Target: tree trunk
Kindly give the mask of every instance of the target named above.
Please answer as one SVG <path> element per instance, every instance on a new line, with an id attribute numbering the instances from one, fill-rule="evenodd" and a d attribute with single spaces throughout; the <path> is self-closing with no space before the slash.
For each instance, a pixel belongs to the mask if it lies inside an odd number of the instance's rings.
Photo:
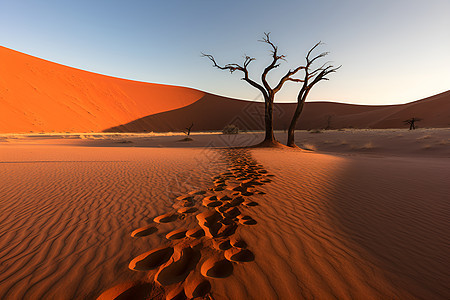
<path id="1" fill-rule="evenodd" d="M 305 95 L 303 99 L 301 99 L 298 103 L 292 119 L 289 127 L 288 134 L 287 146 L 292 147 L 296 147 L 295 140 L 295 127 L 298 119 L 302 111 L 304 105 L 304 101 L 305 101 L 307 95 Z"/>
<path id="2" fill-rule="evenodd" d="M 265 107 L 265 137 L 264 142 L 275 142 L 275 140 L 273 130 L 273 99 L 268 101 L 267 100 Z"/>

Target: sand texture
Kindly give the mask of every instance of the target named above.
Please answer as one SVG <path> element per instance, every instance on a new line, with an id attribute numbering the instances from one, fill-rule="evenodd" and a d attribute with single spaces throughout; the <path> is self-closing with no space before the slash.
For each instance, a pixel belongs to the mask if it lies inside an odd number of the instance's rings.
<path id="1" fill-rule="evenodd" d="M 201 149 L 92 148 L 26 145 L 22 146 L 0 147 L 0 209 L 0 299 L 95 299 L 100 293 L 113 285 L 126 281 L 143 279 L 141 275 L 128 269 L 130 258 L 146 250 L 149 244 L 159 243 L 159 239 L 150 237 L 143 240 L 135 240 L 130 236 L 131 230 L 148 225 L 156 215 L 163 213 L 171 206 L 170 200 L 178 195 L 173 193 L 201 187 L 222 167 L 203 155 Z"/>
<path id="2" fill-rule="evenodd" d="M 228 149 L 221 146 L 239 145 L 262 136 L 257 134 L 231 136 L 211 135 L 193 135 L 191 142 L 180 142 L 181 136 L 100 135 L 90 136 L 3 136 L 0 148 L 2 171 L 0 175 L 0 199 L 3 213 L 0 220 L 0 298 L 9 299 L 194 299 L 448 299 L 450 295 L 449 221 L 450 209 L 450 162 L 447 147 L 439 148 L 439 141 L 448 140 L 448 129 L 429 131 L 334 131 L 318 133 L 299 132 L 298 143 L 310 137 L 317 148 L 325 147 L 326 152 L 283 148 L 271 149 Z M 358 144 L 370 138 L 377 145 L 371 153 Z M 425 139 L 435 151 L 421 147 Z M 349 144 L 329 143 L 344 138 Z M 406 150 L 416 144 L 414 152 Z M 348 146 L 357 144 L 350 153 Z"/>

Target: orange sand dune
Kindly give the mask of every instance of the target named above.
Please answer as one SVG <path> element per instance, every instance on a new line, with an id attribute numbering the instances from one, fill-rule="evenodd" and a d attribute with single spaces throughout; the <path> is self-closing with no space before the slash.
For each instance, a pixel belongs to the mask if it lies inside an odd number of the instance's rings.
<path id="1" fill-rule="evenodd" d="M 304 110 L 297 125 L 297 129 L 337 128 L 405 128 L 404 120 L 414 117 L 423 119 L 416 126 L 421 127 L 450 127 L 450 91 L 404 105 L 374 106 L 357 105 L 328 102 L 310 102 L 305 104 Z M 126 124 L 107 129 L 106 132 L 138 132 L 153 131 L 157 132 L 172 131 L 179 131 L 193 122 L 195 131 L 210 130 L 220 130 L 229 124 L 234 124 L 245 130 L 262 130 L 264 122 L 264 104 L 247 101 L 231 99 L 210 94 L 206 94 L 203 98 L 186 107 L 145 117 Z M 284 130 L 288 128 L 296 104 L 280 103 L 275 105 L 274 112 L 274 123 L 275 129 Z"/>
<path id="2" fill-rule="evenodd" d="M 0 59 L 2 63 L 0 70 L 0 133 L 29 132 L 86 132 L 115 131 L 119 132 L 172 131 L 180 131 L 194 122 L 194 131 L 209 130 L 220 130 L 227 124 L 237 124 L 241 129 L 258 130 L 263 128 L 263 104 L 217 96 L 188 88 L 139 82 L 111 77 L 80 70 L 54 63 L 5 48 L 0 46 Z M 302 129 L 323 128 L 327 127 L 336 128 L 352 127 L 357 128 L 398 128 L 404 126 L 403 121 L 414 116 L 424 119 L 416 125 L 423 127 L 450 127 L 450 91 L 421 100 L 403 105 L 379 106 L 369 106 L 322 102 L 306 103 L 304 111 L 297 128 Z M 275 104 L 275 128 L 283 130 L 287 128 L 296 104 Z"/>
<path id="3" fill-rule="evenodd" d="M 201 98 L 205 93 L 193 89 L 133 81 L 101 75 L 57 64 L 5 48 L 0 46 L 0 132 L 38 132 L 42 131 L 49 132 L 96 132 L 149 115 L 185 106 Z"/>

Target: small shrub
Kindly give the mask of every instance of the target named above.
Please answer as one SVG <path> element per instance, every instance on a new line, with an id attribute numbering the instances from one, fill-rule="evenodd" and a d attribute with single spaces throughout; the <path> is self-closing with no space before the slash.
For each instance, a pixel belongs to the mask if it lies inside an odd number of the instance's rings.
<path id="1" fill-rule="evenodd" d="M 361 148 L 361 149 L 366 150 L 374 149 L 375 147 L 373 143 L 371 142 L 373 141 L 368 141 L 370 142 L 366 142 Z"/>
<path id="2" fill-rule="evenodd" d="M 308 133 L 322 133 L 322 131 L 317 129 L 316 130 L 312 130 Z"/>
<path id="3" fill-rule="evenodd" d="M 312 151 L 317 151 L 317 147 L 313 144 L 308 143 L 304 143 L 299 147 L 302 149 Z"/>
<path id="4" fill-rule="evenodd" d="M 193 141 L 193 139 L 189 137 L 186 137 L 180 140 L 178 140 L 182 142 Z"/>
<path id="5" fill-rule="evenodd" d="M 239 128 L 235 125 L 232 124 L 225 126 L 222 131 L 223 134 L 238 134 L 239 132 Z"/>

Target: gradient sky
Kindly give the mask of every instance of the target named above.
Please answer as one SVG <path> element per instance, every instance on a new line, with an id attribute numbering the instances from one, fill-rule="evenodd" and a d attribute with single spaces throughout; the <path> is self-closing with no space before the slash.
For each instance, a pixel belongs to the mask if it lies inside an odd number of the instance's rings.
<path id="1" fill-rule="evenodd" d="M 142 81 L 186 86 L 222 95 L 244 99 L 261 99 L 259 92 L 240 79 L 242 74 L 232 74 L 212 68 L 208 60 L 200 56 L 200 52 L 213 53 L 219 63 L 242 62 L 242 54 L 248 54 L 258 59 L 250 66 L 251 77 L 258 81 L 263 67 L 270 62 L 269 47 L 258 41 L 265 32 L 271 32 L 272 39 L 279 47 L 279 52 L 287 55 L 287 61 L 270 76 L 273 83 L 290 68 L 304 63 L 305 54 L 318 40 L 326 43 L 319 50 L 331 52 L 327 59 L 342 67 L 337 73 L 330 75 L 330 81 L 319 83 L 310 94 L 309 100 L 326 100 L 363 104 L 398 104 L 420 99 L 450 89 L 450 0 L 429 0 L 425 1 L 405 0 L 360 1 L 354 0 L 266 1 L 257 0 L 247 1 L 182 0 L 178 1 L 138 0 L 127 1 L 105 0 L 53 0 L 28 1 L 18 0 L 0 0 L 0 45 L 48 60 L 93 72 Z M 287 83 L 275 100 L 279 102 L 296 101 L 299 84 Z"/>

